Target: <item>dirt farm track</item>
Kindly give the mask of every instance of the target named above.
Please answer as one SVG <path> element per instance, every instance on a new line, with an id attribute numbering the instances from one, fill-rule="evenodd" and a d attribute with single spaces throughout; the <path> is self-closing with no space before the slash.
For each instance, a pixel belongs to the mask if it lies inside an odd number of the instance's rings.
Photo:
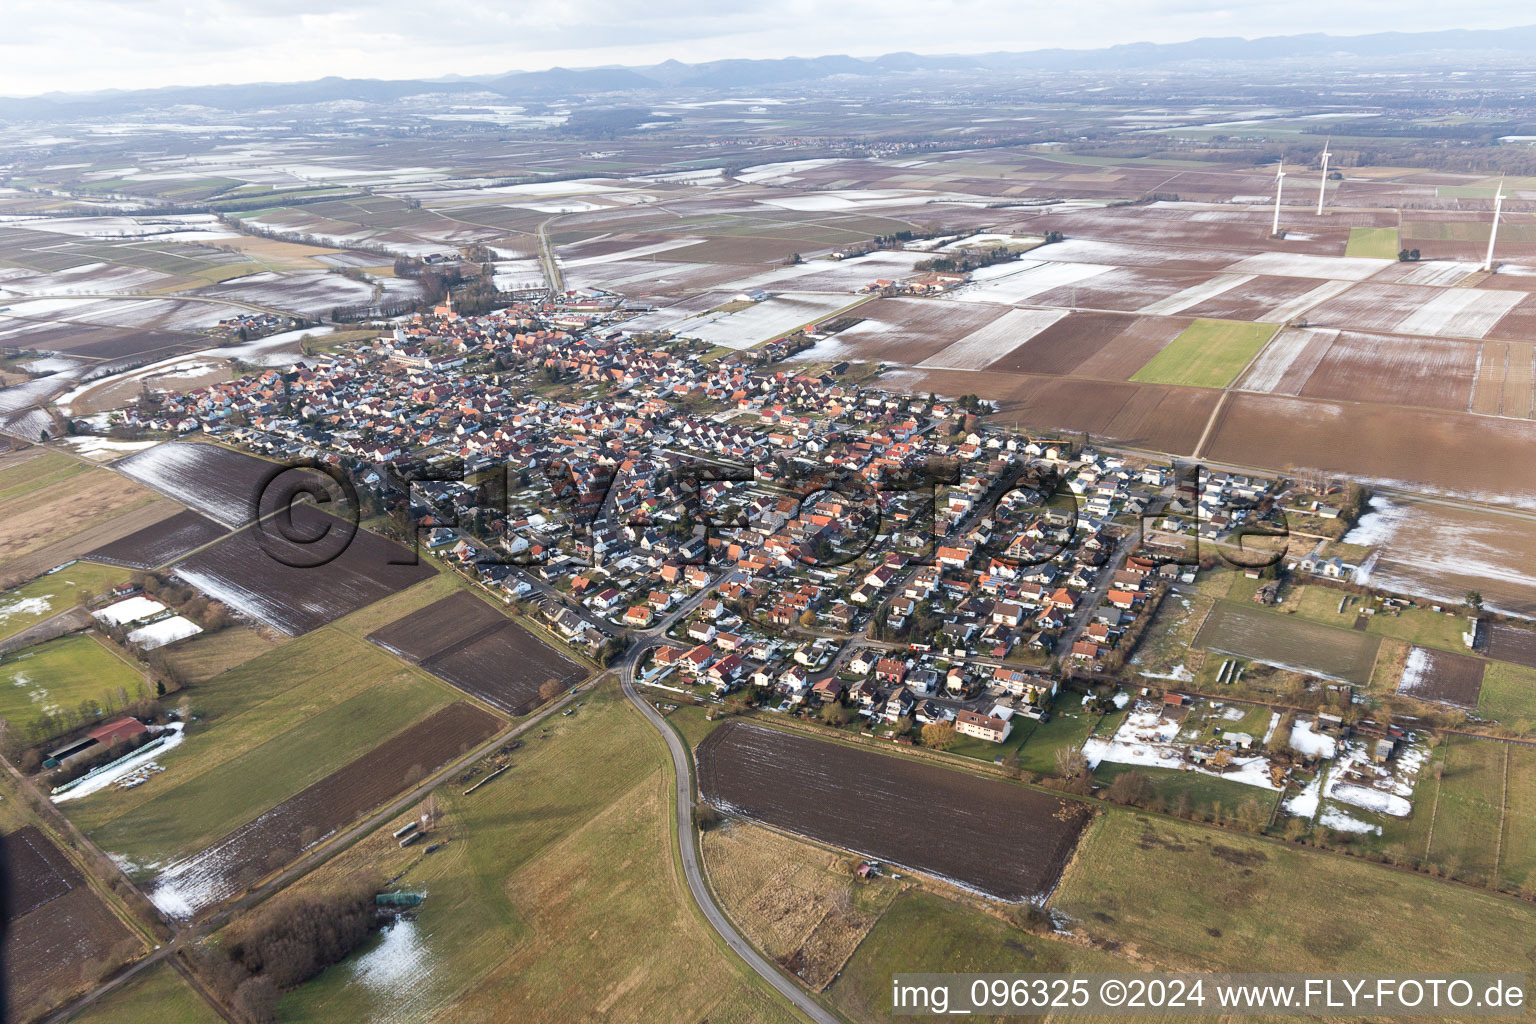
<path id="1" fill-rule="evenodd" d="M 698 776 L 701 795 L 721 809 L 880 860 L 929 874 L 997 898 L 1013 901 L 1041 898 L 1050 892 L 1093 813 L 1087 806 L 994 779 L 739 722 L 729 722 L 716 730 L 697 748 Z"/>

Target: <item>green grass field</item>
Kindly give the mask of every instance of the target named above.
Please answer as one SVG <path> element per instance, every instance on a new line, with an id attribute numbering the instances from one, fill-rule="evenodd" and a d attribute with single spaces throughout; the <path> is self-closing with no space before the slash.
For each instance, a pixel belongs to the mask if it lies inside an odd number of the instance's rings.
<path id="1" fill-rule="evenodd" d="M 1128 962 L 1110 954 L 1026 932 L 1007 923 L 921 889 L 912 889 L 897 897 L 858 948 L 827 993 L 834 1006 L 856 1022 L 890 1021 L 892 1017 L 891 977 L 896 972 L 1090 973 L 1132 970 Z M 970 1020 L 1022 1020 L 1017 1017 L 966 1017 Z"/>
<path id="2" fill-rule="evenodd" d="M 45 451 L 24 460 L 20 460 L 0 470 L 0 503 L 59 482 L 87 471 L 90 467 L 78 460 L 58 452 Z"/>
<path id="3" fill-rule="evenodd" d="M 122 687 L 130 699 L 139 699 L 143 676 L 119 656 L 88 635 L 75 635 L 33 646 L 0 658 L 0 717 L 6 718 L 25 734 L 32 722 L 45 710 L 74 709 L 85 699 L 107 704 L 118 687 Z"/>
<path id="4" fill-rule="evenodd" d="M 1506 743 L 1452 737 L 1445 745 L 1444 760 L 1429 852 L 1430 859 L 1456 877 L 1465 877 L 1480 884 L 1492 877 L 1496 852 L 1500 840 Z"/>
<path id="5" fill-rule="evenodd" d="M 64 805 L 67 813 L 103 847 L 143 866 L 190 854 L 356 758 L 457 697 L 458 692 L 365 642 L 322 628 L 186 691 L 195 718 L 182 745 L 160 760 L 167 770 L 131 791 L 106 790 Z"/>
<path id="6" fill-rule="evenodd" d="M 1264 346 L 1278 327 L 1272 324 L 1205 319 L 1197 319 L 1131 377 L 1132 381 L 1139 382 L 1222 388 L 1230 384 Z"/>
<path id="7" fill-rule="evenodd" d="M 374 945 L 281 999 L 279 1021 L 410 1019 L 575 1021 L 643 1018 L 642 1008 L 665 1007 L 667 1019 L 788 1024 L 794 1017 L 723 955 L 693 912 L 669 851 L 671 781 L 662 740 L 610 684 L 592 690 L 575 716 L 556 716 L 527 735 L 508 772 L 466 797 L 454 784 L 438 790 L 445 814 L 437 838 L 445 847 L 428 857 L 419 845 L 401 851 L 388 833 L 398 821 L 359 842 L 298 887 L 329 886 L 366 871 L 399 876 L 400 887 L 429 893 L 408 938 L 417 958 L 413 971 L 390 979 L 371 969 Z"/>
<path id="8" fill-rule="evenodd" d="M 71 1024 L 218 1024 L 222 1019 L 166 962 L 146 969 L 141 975 L 68 1019 Z"/>
<path id="9" fill-rule="evenodd" d="M 276 644 L 254 630 L 243 626 L 230 626 L 216 632 L 199 634 L 176 644 L 165 651 L 168 661 L 184 674 L 185 678 L 192 684 L 202 682 L 270 651 Z"/>
<path id="10" fill-rule="evenodd" d="M 1399 251 L 1398 232 L 1396 228 L 1351 227 L 1345 255 L 1349 257 L 1363 257 L 1383 259 L 1396 259 Z"/>
<path id="11" fill-rule="evenodd" d="M 1522 745 L 1509 745 L 1508 785 L 1505 795 L 1505 817 L 1499 871 L 1501 880 L 1516 886 L 1536 888 L 1536 748 Z"/>
<path id="12" fill-rule="evenodd" d="M 1502 661 L 1490 660 L 1486 665 L 1478 703 L 1478 714 L 1496 718 L 1511 726 L 1519 721 L 1536 722 L 1536 669 Z"/>
<path id="13" fill-rule="evenodd" d="M 1196 970 L 1377 972 L 1412 971 L 1525 971 L 1536 906 L 1367 862 L 1125 812 L 1102 815 L 1089 831 L 1051 903 L 1091 936 L 1130 944 L 1152 965 Z M 1407 916 L 1421 924 L 1404 926 Z"/>
<path id="14" fill-rule="evenodd" d="M 1059 695 L 1051 711 L 1050 721 L 1042 723 L 1016 718 L 1016 731 L 1023 733 L 1023 743 L 1019 750 L 1020 766 L 1024 771 L 1055 775 L 1057 750 L 1079 748 L 1096 727 L 1103 730 L 1099 716 L 1088 713 L 1083 707 L 1078 694 L 1069 692 Z"/>
<path id="15" fill-rule="evenodd" d="M 127 579 L 129 572 L 125 569 L 81 561 L 57 572 L 40 577 L 25 585 L 0 595 L 0 639 L 9 638 L 41 621 L 66 610 L 78 603 L 83 592 L 99 595 Z"/>

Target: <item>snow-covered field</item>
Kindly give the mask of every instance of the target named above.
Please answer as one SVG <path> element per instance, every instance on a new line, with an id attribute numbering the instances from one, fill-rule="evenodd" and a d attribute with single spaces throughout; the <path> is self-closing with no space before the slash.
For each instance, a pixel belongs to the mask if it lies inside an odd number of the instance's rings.
<path id="1" fill-rule="evenodd" d="M 1284 323 L 1296 318 L 1314 306 L 1343 293 L 1351 287 L 1352 281 L 1327 281 L 1298 296 L 1279 304 L 1257 318 L 1259 322 Z"/>
<path id="2" fill-rule="evenodd" d="M 265 272 L 232 279 L 202 293 L 207 295 L 238 300 L 313 317 L 327 315 L 333 307 L 366 305 L 372 302 L 373 290 L 370 285 L 328 272 L 298 273 L 287 275 Z"/>
<path id="3" fill-rule="evenodd" d="M 921 368 L 974 370 L 983 368 L 1010 353 L 1068 314 L 1068 310 L 1011 309 L 1001 317 L 958 340 L 918 364 Z"/>
<path id="4" fill-rule="evenodd" d="M 1405 660 L 1404 667 L 1397 689 L 1398 694 L 1416 695 L 1421 686 L 1430 681 L 1429 674 L 1432 663 L 1432 657 L 1429 651 L 1415 645 L 1411 647 Z"/>
<path id="5" fill-rule="evenodd" d="M 816 322 L 848 304 L 846 297 L 809 293 L 786 292 L 769 298 L 734 313 L 711 313 L 689 318 L 672 328 L 684 337 L 697 338 L 710 344 L 735 349 L 745 349 L 787 333 L 803 325 Z"/>
<path id="6" fill-rule="evenodd" d="M 51 599 L 46 596 L 27 598 L 14 598 L 4 601 L 0 601 L 0 624 L 3 624 L 13 616 L 29 616 L 42 615 L 51 610 Z"/>
<path id="7" fill-rule="evenodd" d="M 1323 336 L 1336 339 L 1340 331 L 1309 328 L 1285 328 L 1263 350 L 1241 385 L 1244 390 L 1273 394 L 1280 386 L 1287 373 L 1313 340 L 1324 340 Z M 1303 384 L 1326 351 L 1326 347 L 1320 344 L 1312 350 L 1317 359 L 1300 379 Z"/>
<path id="8" fill-rule="evenodd" d="M 1529 616 L 1531 603 L 1536 600 L 1536 572 L 1529 567 L 1527 553 L 1531 533 L 1519 522 L 1480 512 L 1397 501 L 1377 494 L 1370 497 L 1368 511 L 1345 537 L 1343 543 L 1380 548 L 1356 573 L 1358 583 L 1457 604 L 1469 589 L 1479 589 L 1490 609 Z"/>
<path id="9" fill-rule="evenodd" d="M 239 493 L 239 488 L 224 488 L 207 485 L 210 461 L 229 454 L 207 445 L 166 443 L 133 455 L 115 464 L 113 468 L 138 481 L 232 527 L 244 526 L 251 518 L 251 496 Z"/>
<path id="10" fill-rule="evenodd" d="M 1469 289 L 1446 289 L 1402 319 L 1394 329 L 1409 334 L 1448 335 L 1481 338 L 1506 314 L 1525 297 L 1524 293 L 1512 291 L 1481 291 Z"/>
<path id="11" fill-rule="evenodd" d="M 1137 312 L 1147 315 L 1173 315 L 1254 280 L 1256 275 L 1221 274 L 1203 283 L 1187 288 L 1140 308 Z"/>
<path id="12" fill-rule="evenodd" d="M 1092 278 L 1116 268 L 1108 265 L 1085 263 L 1067 263 L 1023 260 L 981 268 L 972 275 L 972 282 L 951 294 L 957 301 L 1013 304 L 1023 302 L 1036 295 Z"/>
<path id="13" fill-rule="evenodd" d="M 1380 259 L 1356 257 L 1340 257 L 1294 253 L 1266 252 L 1250 256 L 1226 268 L 1231 272 L 1325 279 L 1339 281 L 1362 281 L 1374 275 L 1390 264 Z"/>
<path id="14" fill-rule="evenodd" d="M 571 259 L 560 258 L 559 263 L 562 268 L 573 268 L 641 258 L 702 242 L 705 239 L 694 237 L 682 237 L 634 247 L 609 253 Z M 531 260 L 527 261 L 537 267 L 539 261 Z"/>
<path id="15" fill-rule="evenodd" d="M 0 299 L 7 296 L 52 295 L 76 295 L 98 293 L 125 292 L 130 293 L 148 291 L 171 281 L 171 276 L 143 268 L 98 262 L 68 269 L 21 278 L 13 278 L 0 282 Z"/>

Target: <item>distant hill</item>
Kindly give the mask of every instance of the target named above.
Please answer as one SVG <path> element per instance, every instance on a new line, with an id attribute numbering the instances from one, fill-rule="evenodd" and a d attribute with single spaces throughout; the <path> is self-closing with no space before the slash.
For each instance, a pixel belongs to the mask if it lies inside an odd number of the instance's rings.
<path id="1" fill-rule="evenodd" d="M 883 77 L 980 73 L 1089 71 L 1158 67 L 1210 61 L 1235 62 L 1338 57 L 1392 58 L 1435 53 L 1528 54 L 1536 47 L 1536 26 L 1495 30 L 1454 30 L 1418 33 L 1388 32 L 1356 36 L 1313 34 L 1246 39 L 1212 37 L 1171 44 L 1135 43 L 1088 50 L 1049 49 L 969 55 L 923 55 L 906 52 L 865 59 L 836 54 L 809 58 L 729 59 L 693 64 L 673 60 L 647 67 L 558 68 L 490 77 L 387 81 L 330 77 L 308 82 L 187 87 L 80 94 L 54 94 L 22 99 L 0 99 L 0 118 L 16 120 L 108 116 L 176 107 L 202 107 L 231 112 L 257 111 L 265 108 L 345 102 L 388 104 L 416 95 L 494 93 L 511 99 L 549 100 L 623 93 L 677 94 L 695 90 L 769 89 L 842 77 L 878 81 Z"/>

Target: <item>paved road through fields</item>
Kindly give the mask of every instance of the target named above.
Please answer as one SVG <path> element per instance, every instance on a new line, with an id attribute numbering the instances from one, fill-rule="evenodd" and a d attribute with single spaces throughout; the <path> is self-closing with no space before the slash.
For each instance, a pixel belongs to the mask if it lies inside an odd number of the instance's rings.
<path id="1" fill-rule="evenodd" d="M 666 740 L 675 769 L 678 845 L 685 877 L 694 900 L 710 925 L 733 951 L 754 971 L 816 1024 L 840 1024 L 839 1019 L 809 996 L 795 981 L 785 975 L 766 959 L 738 932 L 715 902 L 703 878 L 692 823 L 693 793 L 691 755 L 676 732 L 668 726 L 662 715 L 635 691 L 633 680 L 634 668 L 650 645 L 640 643 L 625 656 L 621 678 L 622 689 L 625 695 Z"/>

